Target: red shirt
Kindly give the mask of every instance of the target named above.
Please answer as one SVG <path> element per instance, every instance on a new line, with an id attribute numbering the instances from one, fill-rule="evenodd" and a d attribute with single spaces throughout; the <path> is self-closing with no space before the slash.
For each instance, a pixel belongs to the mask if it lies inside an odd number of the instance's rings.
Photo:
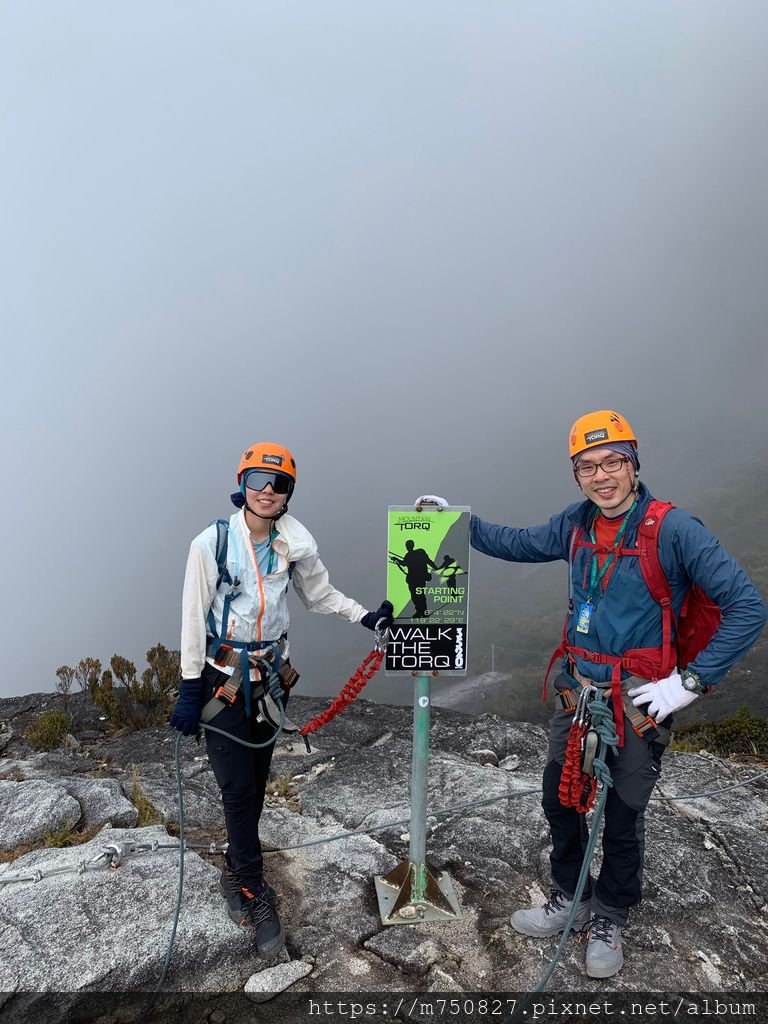
<path id="1" fill-rule="evenodd" d="M 624 520 L 624 516 L 619 516 L 613 519 L 607 519 L 599 513 L 594 523 L 595 538 L 598 544 L 607 547 L 613 547 L 619 530 Z M 614 559 L 601 582 L 601 590 L 604 591 L 615 567 L 618 555 Z M 609 556 L 608 554 L 598 554 L 598 570 L 601 570 Z"/>

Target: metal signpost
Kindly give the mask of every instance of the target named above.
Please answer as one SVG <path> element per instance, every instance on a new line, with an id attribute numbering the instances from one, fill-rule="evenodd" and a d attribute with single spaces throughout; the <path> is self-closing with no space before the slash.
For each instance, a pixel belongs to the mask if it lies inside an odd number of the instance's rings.
<path id="1" fill-rule="evenodd" d="M 382 923 L 391 925 L 435 921 L 459 920 L 462 914 L 447 872 L 436 877 L 426 862 L 426 832 L 431 688 L 432 678 L 443 674 L 466 675 L 466 656 L 469 562 L 469 508 L 415 509 L 410 506 L 389 508 L 389 556 L 387 596 L 393 602 L 395 619 L 387 652 L 387 674 L 400 674 L 415 678 L 409 857 L 389 873 L 374 880 Z"/>

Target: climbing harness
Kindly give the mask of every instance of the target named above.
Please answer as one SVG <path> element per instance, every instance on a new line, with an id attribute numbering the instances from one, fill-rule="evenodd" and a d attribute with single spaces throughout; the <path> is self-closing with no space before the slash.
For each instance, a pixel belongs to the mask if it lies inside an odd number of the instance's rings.
<path id="1" fill-rule="evenodd" d="M 278 669 L 274 658 L 250 655 L 248 659 L 249 671 L 254 668 L 258 681 L 250 696 L 258 708 L 257 722 L 266 722 L 276 730 L 275 735 L 261 744 L 252 744 L 255 748 L 267 746 L 275 742 L 280 732 L 297 733 L 300 729 L 285 716 L 283 695 L 285 691 L 291 688 L 299 678 L 299 674 L 285 662 Z M 235 702 L 243 681 L 242 671 L 235 660 L 235 670 L 215 692 L 212 698 L 204 706 L 201 712 L 200 722 L 203 729 L 214 728 L 209 724 L 221 711 Z M 228 645 L 221 645 L 219 653 L 227 657 L 230 653 L 240 659 Z"/>
<path id="2" fill-rule="evenodd" d="M 659 724 L 641 708 L 635 706 L 628 693 L 630 689 L 643 684 L 648 681 L 636 676 L 630 676 L 621 682 L 621 698 L 624 714 L 636 735 L 648 742 L 657 740 L 666 745 L 671 740 L 671 730 Z M 602 689 L 613 685 L 597 683 L 587 679 L 581 674 L 573 661 L 568 657 L 566 661 L 567 671 L 581 686 L 594 685 Z M 563 690 L 557 695 L 564 710 L 569 711 L 575 710 L 576 705 L 571 694 L 577 691 Z"/>
<path id="3" fill-rule="evenodd" d="M 284 690 L 294 685 L 300 674 L 286 664 L 277 672 L 274 662 L 264 658 L 250 658 L 249 666 L 258 665 L 262 680 L 266 675 L 266 681 L 258 684 L 252 695 L 259 708 L 257 722 L 266 722 L 276 731 L 262 743 L 250 743 L 238 738 L 237 742 L 255 750 L 275 743 L 282 732 L 301 735 L 308 753 L 312 751 L 308 735 L 327 724 L 352 703 L 380 668 L 385 656 L 389 630 L 378 627 L 374 630 L 375 637 L 374 648 L 349 679 L 331 705 L 308 723 L 300 727 L 286 718 L 283 699 Z M 213 697 L 202 709 L 200 723 L 202 729 L 219 733 L 226 736 L 232 735 L 210 724 L 217 714 L 236 700 L 242 681 L 240 670 L 236 668 L 235 672 L 215 693 Z"/>

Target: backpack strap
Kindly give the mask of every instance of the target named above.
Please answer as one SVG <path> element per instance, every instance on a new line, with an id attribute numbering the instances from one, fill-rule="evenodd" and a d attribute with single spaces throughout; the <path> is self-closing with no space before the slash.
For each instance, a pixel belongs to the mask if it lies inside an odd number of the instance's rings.
<path id="1" fill-rule="evenodd" d="M 572 574 L 575 551 L 579 547 L 583 532 L 580 526 L 575 526 L 572 531 L 569 543 L 568 568 L 568 608 L 569 612 L 573 610 L 573 585 Z"/>
<path id="2" fill-rule="evenodd" d="M 665 516 L 674 506 L 670 503 L 655 500 L 650 503 L 638 528 L 637 546 L 640 557 L 640 565 L 644 579 L 651 595 L 661 605 L 662 617 L 662 663 L 660 671 L 667 677 L 676 666 L 676 652 L 672 642 L 672 628 L 674 620 L 669 582 L 660 561 L 658 551 L 658 541 L 661 524 Z"/>
<path id="3" fill-rule="evenodd" d="M 227 567 L 228 540 L 229 528 L 228 520 L 224 519 L 216 519 L 215 524 L 217 529 L 216 558 L 218 573 L 216 588 L 218 590 L 222 583 L 231 584 L 232 579 Z"/>
<path id="4" fill-rule="evenodd" d="M 239 591 L 234 594 L 234 590 L 239 584 L 239 580 L 233 580 L 227 566 L 229 523 L 227 519 L 216 519 L 215 524 L 217 530 L 216 551 L 216 559 L 218 570 L 216 586 L 217 592 L 223 583 L 232 587 L 232 592 L 225 595 L 222 613 L 222 626 L 221 635 L 217 633 L 215 620 L 212 607 L 209 609 L 207 619 L 208 632 L 213 641 L 211 652 L 214 659 L 227 634 L 230 603 L 239 596 Z"/>

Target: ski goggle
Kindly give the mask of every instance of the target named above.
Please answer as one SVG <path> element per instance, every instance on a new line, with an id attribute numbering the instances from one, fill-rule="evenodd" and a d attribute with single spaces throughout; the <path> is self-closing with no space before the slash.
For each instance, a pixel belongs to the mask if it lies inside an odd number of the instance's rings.
<path id="1" fill-rule="evenodd" d="M 261 491 L 270 483 L 275 494 L 289 494 L 292 488 L 293 482 L 291 478 L 285 474 L 255 469 L 251 469 L 246 474 L 244 478 L 244 483 L 247 488 L 257 491 Z"/>

